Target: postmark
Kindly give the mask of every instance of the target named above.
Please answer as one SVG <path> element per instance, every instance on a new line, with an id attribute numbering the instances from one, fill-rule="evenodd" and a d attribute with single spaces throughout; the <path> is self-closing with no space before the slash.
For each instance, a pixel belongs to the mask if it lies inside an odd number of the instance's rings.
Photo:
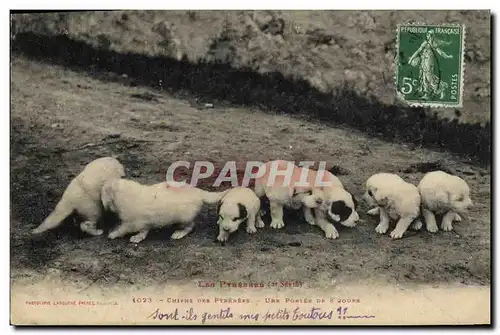
<path id="1" fill-rule="evenodd" d="M 455 108 L 462 107 L 463 99 L 463 65 L 465 30 L 465 25 L 455 24 L 435 25 L 418 23 L 398 24 L 397 33 L 396 80 L 396 91 L 398 98 L 411 106 L 446 107 Z"/>

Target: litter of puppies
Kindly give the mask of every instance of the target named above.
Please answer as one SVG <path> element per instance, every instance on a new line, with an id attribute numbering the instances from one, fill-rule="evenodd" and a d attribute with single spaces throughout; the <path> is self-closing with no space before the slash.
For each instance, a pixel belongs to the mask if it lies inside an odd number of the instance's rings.
<path id="1" fill-rule="evenodd" d="M 181 239 L 193 230 L 195 219 L 205 205 L 216 205 L 216 223 L 219 228 L 218 241 L 224 242 L 246 222 L 246 232 L 253 235 L 266 226 L 263 220 L 268 204 L 271 217 L 270 227 L 277 230 L 284 227 L 283 216 L 284 207 L 299 210 L 306 222 L 321 229 L 327 239 L 335 239 L 340 236 L 334 224 L 339 224 L 353 228 L 360 222 L 355 195 L 348 192 L 339 178 L 325 169 L 313 169 L 296 165 L 292 161 L 276 160 L 261 164 L 262 173 L 255 174 L 254 187 L 238 186 L 222 191 L 208 191 L 184 182 L 165 181 L 151 185 L 145 185 L 126 177 L 123 165 L 115 157 L 102 157 L 91 162 L 71 181 L 53 211 L 32 233 L 36 235 L 57 227 L 72 213 L 78 213 L 86 219 L 79 225 L 82 231 L 93 236 L 100 236 L 104 231 L 96 228 L 104 211 L 116 213 L 121 223 L 107 235 L 110 240 L 131 234 L 130 242 L 139 243 L 145 239 L 151 230 L 176 225 L 181 227 L 172 234 L 171 239 Z M 363 199 L 371 208 L 366 214 L 379 216 L 380 220 L 374 231 L 382 235 L 388 231 L 391 220 L 398 222 L 390 234 L 391 239 L 401 239 L 408 229 L 420 230 L 424 221 L 428 232 L 435 233 L 439 230 L 434 215 L 443 215 L 440 226 L 443 231 L 452 231 L 452 222 L 460 222 L 473 206 L 469 187 L 463 178 L 438 170 L 426 173 L 417 185 L 413 185 L 394 173 L 377 173 L 366 179 Z"/>

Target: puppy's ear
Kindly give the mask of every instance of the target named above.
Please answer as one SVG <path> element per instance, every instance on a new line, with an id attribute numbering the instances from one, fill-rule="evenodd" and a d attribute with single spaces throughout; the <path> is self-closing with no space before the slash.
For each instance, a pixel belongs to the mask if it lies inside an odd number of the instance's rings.
<path id="1" fill-rule="evenodd" d="M 332 202 L 329 213 L 335 221 L 344 221 L 348 219 L 351 214 L 353 210 L 347 206 L 345 202 L 341 200 L 339 201 Z"/>
<path id="2" fill-rule="evenodd" d="M 239 219 L 246 219 L 248 215 L 248 213 L 246 207 L 240 203 L 238 203 L 239 213 Z"/>
<path id="3" fill-rule="evenodd" d="M 373 198 L 378 205 L 382 206 L 386 206 L 388 203 L 388 198 L 380 191 L 376 188 L 372 188 L 367 191 L 367 192 L 369 196 Z"/>

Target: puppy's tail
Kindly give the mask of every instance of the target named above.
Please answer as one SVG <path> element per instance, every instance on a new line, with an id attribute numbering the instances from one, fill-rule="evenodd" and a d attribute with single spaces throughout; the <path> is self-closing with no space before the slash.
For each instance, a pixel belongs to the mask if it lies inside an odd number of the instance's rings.
<path id="1" fill-rule="evenodd" d="M 40 234 L 48 230 L 55 228 L 61 224 L 65 218 L 69 216 L 74 211 L 74 207 L 67 202 L 63 195 L 63 197 L 56 206 L 49 216 L 36 228 L 32 230 L 32 234 Z"/>
<path id="2" fill-rule="evenodd" d="M 265 195 L 265 191 L 264 186 L 260 183 L 255 183 L 254 190 L 254 191 L 257 196 L 257 197 L 261 198 Z"/>
<path id="3" fill-rule="evenodd" d="M 228 190 L 220 192 L 212 192 L 201 190 L 203 202 L 206 204 L 215 204 L 219 202 L 224 196 L 226 194 L 229 192 L 229 188 Z"/>

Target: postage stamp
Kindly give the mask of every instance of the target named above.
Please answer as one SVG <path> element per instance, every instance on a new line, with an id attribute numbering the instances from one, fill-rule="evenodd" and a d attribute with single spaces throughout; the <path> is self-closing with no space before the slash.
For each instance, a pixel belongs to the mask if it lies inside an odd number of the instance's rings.
<path id="1" fill-rule="evenodd" d="M 396 82 L 397 96 L 411 106 L 446 107 L 462 107 L 463 85 L 463 62 L 464 48 L 465 26 L 456 24 L 434 25 L 410 23 L 398 25 L 397 32 Z"/>

